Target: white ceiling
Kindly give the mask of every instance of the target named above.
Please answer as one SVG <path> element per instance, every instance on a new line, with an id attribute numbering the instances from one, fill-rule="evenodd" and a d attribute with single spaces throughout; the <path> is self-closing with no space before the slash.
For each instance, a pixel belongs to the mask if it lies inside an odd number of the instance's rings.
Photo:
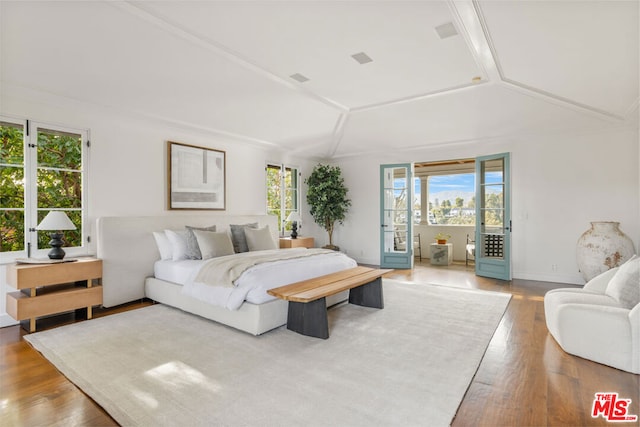
<path id="1" fill-rule="evenodd" d="M 245 141 L 282 147 L 306 156 L 339 157 L 373 151 L 398 150 L 531 133 L 637 125 L 639 89 L 639 3 L 635 1 L 386 1 L 72 1 L 68 2 L 0 1 L 2 89 L 25 88 L 88 104 L 104 106 L 225 134 Z M 459 34 L 441 40 L 434 28 L 452 22 Z M 364 51 L 374 61 L 360 65 L 351 56 Z M 298 72 L 310 79 L 302 84 L 289 77 Z"/>

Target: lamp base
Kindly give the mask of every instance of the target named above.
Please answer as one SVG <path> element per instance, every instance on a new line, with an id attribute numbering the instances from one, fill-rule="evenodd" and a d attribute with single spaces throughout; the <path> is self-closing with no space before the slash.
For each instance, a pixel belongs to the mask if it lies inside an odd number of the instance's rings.
<path id="1" fill-rule="evenodd" d="M 297 222 L 295 221 L 293 221 L 292 226 L 292 230 L 291 235 L 290 235 L 292 239 L 297 239 L 298 234 L 297 231 Z"/>
<path id="2" fill-rule="evenodd" d="M 51 239 L 49 243 L 52 248 L 48 255 L 49 258 L 59 260 L 63 259 L 65 255 L 65 251 L 61 248 L 64 244 L 63 237 L 63 233 L 51 233 L 50 235 Z"/>

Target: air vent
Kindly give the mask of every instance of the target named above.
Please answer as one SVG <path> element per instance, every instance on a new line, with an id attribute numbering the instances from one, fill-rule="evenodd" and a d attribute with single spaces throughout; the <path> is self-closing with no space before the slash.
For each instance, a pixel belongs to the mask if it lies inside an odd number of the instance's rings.
<path id="1" fill-rule="evenodd" d="M 357 61 L 358 63 L 363 64 L 369 63 L 373 61 L 366 53 L 362 52 L 360 52 L 352 55 L 353 59 Z"/>
<path id="2" fill-rule="evenodd" d="M 458 35 L 458 33 L 453 23 L 449 22 L 450 23 L 443 24 L 435 28 L 435 30 L 438 35 L 440 39 L 443 39 L 457 35 Z"/>
<path id="3" fill-rule="evenodd" d="M 303 83 L 310 80 L 309 79 L 309 78 L 299 73 L 297 73 L 292 75 L 289 77 L 301 83 Z"/>

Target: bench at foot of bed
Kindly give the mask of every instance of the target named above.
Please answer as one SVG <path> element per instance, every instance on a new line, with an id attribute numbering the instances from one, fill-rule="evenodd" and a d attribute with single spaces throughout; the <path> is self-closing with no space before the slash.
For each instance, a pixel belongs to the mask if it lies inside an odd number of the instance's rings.
<path id="1" fill-rule="evenodd" d="M 325 339 L 329 338 L 327 311 L 325 298 L 349 289 L 349 303 L 369 307 L 382 309 L 384 305 L 381 277 L 392 270 L 388 269 L 376 269 L 360 266 L 349 269 L 280 287 L 269 290 L 269 294 L 288 301 L 288 307 L 287 328 L 301 334 Z"/>

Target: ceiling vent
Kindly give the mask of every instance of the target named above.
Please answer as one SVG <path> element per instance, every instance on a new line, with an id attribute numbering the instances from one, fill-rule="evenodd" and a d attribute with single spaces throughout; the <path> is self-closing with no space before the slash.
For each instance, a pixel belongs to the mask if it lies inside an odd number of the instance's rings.
<path id="1" fill-rule="evenodd" d="M 435 30 L 438 35 L 440 39 L 443 39 L 457 35 L 458 35 L 458 33 L 453 23 L 449 22 L 450 23 L 443 24 L 439 26 L 435 27 Z"/>
<path id="2" fill-rule="evenodd" d="M 351 57 L 358 62 L 358 63 L 363 64 L 369 63 L 373 61 L 366 53 L 362 52 L 351 55 L 353 56 Z"/>
<path id="3" fill-rule="evenodd" d="M 292 75 L 289 77 L 301 83 L 303 83 L 310 80 L 309 79 L 309 78 L 299 73 L 296 73 Z"/>

